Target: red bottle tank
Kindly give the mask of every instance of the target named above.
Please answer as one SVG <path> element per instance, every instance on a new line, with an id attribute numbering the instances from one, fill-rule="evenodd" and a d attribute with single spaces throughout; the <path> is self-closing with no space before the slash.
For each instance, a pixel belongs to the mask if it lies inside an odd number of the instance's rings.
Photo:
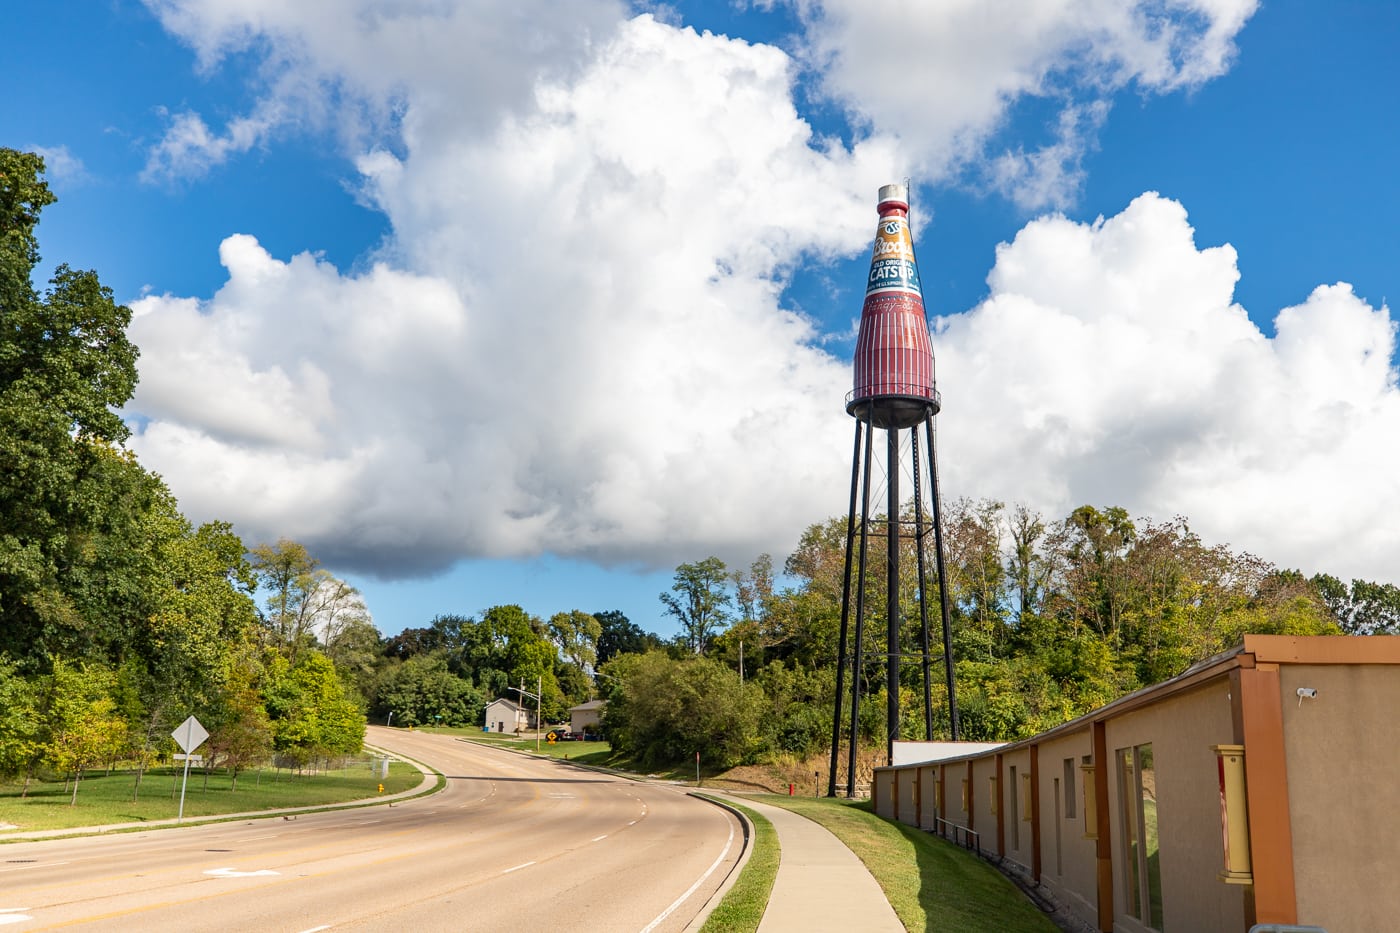
<path id="1" fill-rule="evenodd" d="M 873 248 L 854 361 L 854 388 L 847 400 L 847 412 L 879 428 L 907 428 L 918 424 L 941 409 L 935 385 L 933 354 L 908 219 L 909 206 L 906 186 L 895 184 L 880 188 L 878 210 L 880 217 Z"/>

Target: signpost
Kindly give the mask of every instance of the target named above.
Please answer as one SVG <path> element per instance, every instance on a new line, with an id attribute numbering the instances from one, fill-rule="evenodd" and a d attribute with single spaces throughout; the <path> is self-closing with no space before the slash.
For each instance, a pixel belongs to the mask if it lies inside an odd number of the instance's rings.
<path id="1" fill-rule="evenodd" d="M 171 734 L 184 753 L 175 757 L 184 760 L 184 768 L 178 817 L 176 822 L 182 822 L 183 810 L 190 760 L 202 760 L 200 756 L 190 754 L 206 741 L 209 734 L 195 716 L 191 715 L 179 726 Z"/>

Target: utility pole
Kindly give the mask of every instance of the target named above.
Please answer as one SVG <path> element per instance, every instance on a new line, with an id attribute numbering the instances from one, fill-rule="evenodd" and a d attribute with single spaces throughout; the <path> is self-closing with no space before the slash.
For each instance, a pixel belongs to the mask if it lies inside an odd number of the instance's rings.
<path id="1" fill-rule="evenodd" d="M 532 693 L 524 689 L 522 678 L 521 686 L 516 688 L 509 688 L 516 690 L 523 698 L 528 697 L 536 699 L 537 703 L 536 736 L 536 750 L 538 755 L 540 748 L 540 738 L 542 723 L 542 675 L 537 678 L 537 692 Z"/>

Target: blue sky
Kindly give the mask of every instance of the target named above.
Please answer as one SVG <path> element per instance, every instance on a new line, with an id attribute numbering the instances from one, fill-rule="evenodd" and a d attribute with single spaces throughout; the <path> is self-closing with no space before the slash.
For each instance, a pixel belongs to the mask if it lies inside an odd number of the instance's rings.
<path id="1" fill-rule="evenodd" d="M 1086 2 L 1069 11 L 1011 2 L 982 17 L 962 1 L 877 10 L 849 0 L 784 4 L 549 2 L 518 4 L 504 21 L 493 4 L 307 4 L 118 1 L 25 6 L 10 18 L 9 67 L 26 80 L 0 111 L 2 144 L 45 151 L 58 201 L 40 228 L 45 260 L 93 268 L 136 311 L 143 384 L 129 408 L 141 461 L 164 475 L 192 518 L 230 518 L 249 542 L 295 536 L 360 587 L 384 632 L 513 601 L 536 613 L 620 608 L 645 628 L 669 633 L 657 599 L 676 563 L 716 553 L 740 567 L 766 549 L 781 561 L 803 527 L 844 509 L 850 429 L 842 404 L 878 185 L 912 178 L 916 235 L 945 404 L 939 436 L 944 495 L 1028 503 L 1053 518 L 1086 501 L 1160 519 L 1183 513 L 1202 536 L 1305 571 L 1397 581 L 1400 533 L 1375 520 L 1399 507 L 1400 399 L 1393 368 L 1399 87 L 1392 56 L 1400 12 L 1384 3 Z"/>

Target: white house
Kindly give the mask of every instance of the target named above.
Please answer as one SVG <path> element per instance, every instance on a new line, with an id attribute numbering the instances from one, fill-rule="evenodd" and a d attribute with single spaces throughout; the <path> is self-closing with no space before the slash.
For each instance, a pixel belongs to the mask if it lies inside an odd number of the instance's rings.
<path id="1" fill-rule="evenodd" d="M 570 719 L 570 732 L 576 735 L 588 733 L 596 733 L 602 712 L 606 705 L 604 700 L 594 699 L 569 709 Z"/>
<path id="2" fill-rule="evenodd" d="M 485 728 L 487 732 L 511 734 L 531 730 L 534 726 L 534 713 L 509 698 L 498 698 L 485 707 Z"/>

